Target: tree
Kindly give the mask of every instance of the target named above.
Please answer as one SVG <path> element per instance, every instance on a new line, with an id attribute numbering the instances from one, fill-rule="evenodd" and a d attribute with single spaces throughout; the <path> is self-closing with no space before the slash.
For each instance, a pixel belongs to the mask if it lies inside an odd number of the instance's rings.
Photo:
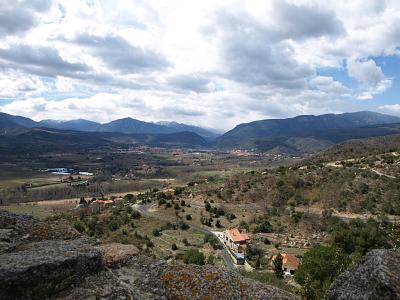
<path id="1" fill-rule="evenodd" d="M 278 254 L 273 261 L 275 275 L 279 278 L 283 278 L 284 274 L 283 269 L 283 258 L 281 254 L 279 252 Z"/>
<path id="2" fill-rule="evenodd" d="M 205 203 L 205 209 L 207 212 L 211 210 L 211 205 L 207 200 Z"/>
<path id="3" fill-rule="evenodd" d="M 133 194 L 127 194 L 122 198 L 126 201 L 129 202 L 133 202 L 133 201 L 135 197 Z"/>
<path id="4" fill-rule="evenodd" d="M 342 249 L 333 246 L 329 247 L 323 246 L 318 246 L 305 253 L 302 263 L 295 273 L 294 277 L 297 282 L 303 286 L 307 284 L 308 278 L 311 282 L 310 287 L 316 291 L 318 298 L 323 298 L 323 296 L 335 278 L 342 272 L 343 272 L 350 262 L 348 257 Z"/>
<path id="5" fill-rule="evenodd" d="M 303 300 L 316 300 L 317 298 L 316 292 L 315 291 L 312 287 L 311 284 L 311 280 L 307 277 L 299 292 L 300 295 Z"/>
<path id="6" fill-rule="evenodd" d="M 215 225 L 217 228 L 221 228 L 222 226 L 219 220 L 217 220 Z"/>
<path id="7" fill-rule="evenodd" d="M 220 246 L 220 242 L 218 238 L 215 235 L 211 234 L 205 234 L 204 239 L 204 243 L 209 243 L 213 248 L 214 249 L 218 249 Z"/>
<path id="8" fill-rule="evenodd" d="M 161 233 L 159 229 L 158 228 L 154 228 L 152 232 L 153 236 L 157 237 L 161 235 Z"/>
<path id="9" fill-rule="evenodd" d="M 141 216 L 140 212 L 136 210 L 133 210 L 131 214 L 131 217 L 134 219 L 139 219 Z"/>
<path id="10" fill-rule="evenodd" d="M 398 223 L 393 223 L 390 230 L 389 236 L 391 240 L 393 247 L 394 250 L 399 250 L 400 248 L 400 224 Z"/>
<path id="11" fill-rule="evenodd" d="M 87 203 L 85 199 L 85 197 L 80 197 L 80 201 L 79 204 L 87 205 Z"/>
<path id="12" fill-rule="evenodd" d="M 174 251 L 178 249 L 177 245 L 174 243 L 173 243 L 171 247 L 172 250 Z"/>
<path id="13" fill-rule="evenodd" d="M 189 264 L 204 265 L 205 263 L 205 258 L 204 254 L 197 249 L 195 248 L 193 248 L 186 251 L 185 251 L 183 260 L 185 264 Z"/>
<path id="14" fill-rule="evenodd" d="M 208 256 L 207 260 L 207 264 L 212 265 L 213 265 L 216 263 L 214 262 L 216 258 L 214 255 L 209 255 L 211 256 Z"/>
<path id="15" fill-rule="evenodd" d="M 119 227 L 119 225 L 117 221 L 113 219 L 108 223 L 108 227 L 110 231 L 116 231 Z"/>

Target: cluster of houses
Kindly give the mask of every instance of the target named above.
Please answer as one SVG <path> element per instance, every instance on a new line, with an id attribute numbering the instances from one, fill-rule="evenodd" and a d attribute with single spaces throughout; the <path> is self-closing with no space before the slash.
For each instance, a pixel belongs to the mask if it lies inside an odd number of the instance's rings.
<path id="1" fill-rule="evenodd" d="M 224 244 L 229 248 L 236 260 L 236 264 L 240 265 L 244 265 L 245 261 L 245 257 L 247 248 L 251 240 L 249 235 L 245 233 L 242 233 L 236 228 L 226 230 L 222 233 L 221 238 Z M 300 264 L 300 260 L 295 256 L 284 252 L 281 253 L 282 259 L 282 269 L 285 275 L 293 275 L 298 268 Z M 270 257 L 271 266 L 273 266 L 273 263 L 277 256 L 275 255 Z"/>
<path id="2" fill-rule="evenodd" d="M 88 209 L 90 212 L 95 213 L 99 212 L 107 208 L 112 207 L 115 205 L 115 200 L 101 199 L 94 199 L 87 201 L 82 197 L 80 200 L 79 204 L 77 205 L 76 209 L 82 209 L 80 210 Z"/>

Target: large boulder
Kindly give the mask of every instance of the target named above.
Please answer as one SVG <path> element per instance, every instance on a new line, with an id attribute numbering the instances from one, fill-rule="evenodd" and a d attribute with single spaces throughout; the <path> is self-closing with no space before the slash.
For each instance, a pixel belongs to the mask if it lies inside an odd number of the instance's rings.
<path id="1" fill-rule="evenodd" d="M 111 267 L 115 267 L 120 265 L 126 262 L 130 257 L 135 256 L 139 254 L 139 250 L 136 246 L 128 244 L 112 243 L 108 243 L 110 244 L 105 244 L 98 246 L 102 254 L 103 262 L 106 266 Z"/>
<path id="2" fill-rule="evenodd" d="M 13 252 L 7 253 L 0 255 L 0 299 L 43 299 L 49 297 L 55 293 L 71 286 L 71 284 L 77 283 L 85 277 L 97 271 L 102 268 L 101 254 L 99 250 L 95 248 L 85 239 L 76 239 L 67 241 L 59 240 L 34 242 L 18 246 Z"/>
<path id="3" fill-rule="evenodd" d="M 235 272 L 225 270 L 212 266 L 197 266 L 192 265 L 188 266 L 171 266 L 160 276 L 165 285 L 168 299 L 233 299 L 276 299 L 287 300 L 298 299 L 298 297 L 290 293 L 275 287 L 263 284 L 247 279 Z"/>
<path id="4" fill-rule="evenodd" d="M 373 250 L 366 255 L 354 266 L 339 276 L 333 283 L 327 292 L 326 297 L 328 300 L 345 299 L 361 299 L 368 300 L 378 299 L 383 300 L 388 299 L 400 299 L 400 254 L 392 250 Z"/>

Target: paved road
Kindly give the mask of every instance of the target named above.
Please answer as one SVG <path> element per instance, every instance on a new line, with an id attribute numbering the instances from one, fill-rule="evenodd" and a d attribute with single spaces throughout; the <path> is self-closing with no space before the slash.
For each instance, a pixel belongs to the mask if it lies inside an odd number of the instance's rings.
<path id="1" fill-rule="evenodd" d="M 150 207 L 154 204 L 151 203 L 147 203 L 149 204 L 134 204 L 132 207 L 137 210 L 142 214 L 148 216 L 153 217 L 166 222 L 171 222 L 171 218 L 164 217 L 154 213 L 149 212 Z M 220 249 L 218 250 L 226 265 L 228 270 L 237 270 L 228 249 L 226 247 L 218 238 Z M 188 224 L 190 227 L 196 230 L 207 234 L 210 234 L 215 235 L 212 231 L 202 227 L 191 224 Z"/>

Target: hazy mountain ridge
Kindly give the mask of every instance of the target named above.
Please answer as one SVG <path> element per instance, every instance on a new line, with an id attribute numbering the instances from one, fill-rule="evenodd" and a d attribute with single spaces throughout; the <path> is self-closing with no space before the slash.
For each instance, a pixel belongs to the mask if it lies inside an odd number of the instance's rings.
<path id="1" fill-rule="evenodd" d="M 205 138 L 209 141 L 213 140 L 220 135 L 212 131 L 196 126 L 173 122 L 166 122 L 164 121 L 156 123 L 146 122 L 130 118 L 125 118 L 116 120 L 103 124 L 83 119 L 80 119 L 64 121 L 48 119 L 37 122 L 28 118 L 1 113 L 0 116 L 0 128 L 8 128 L 21 126 L 26 128 L 43 127 L 64 130 L 73 130 L 91 132 L 115 132 L 127 134 L 170 134 L 180 132 L 193 132 Z"/>

